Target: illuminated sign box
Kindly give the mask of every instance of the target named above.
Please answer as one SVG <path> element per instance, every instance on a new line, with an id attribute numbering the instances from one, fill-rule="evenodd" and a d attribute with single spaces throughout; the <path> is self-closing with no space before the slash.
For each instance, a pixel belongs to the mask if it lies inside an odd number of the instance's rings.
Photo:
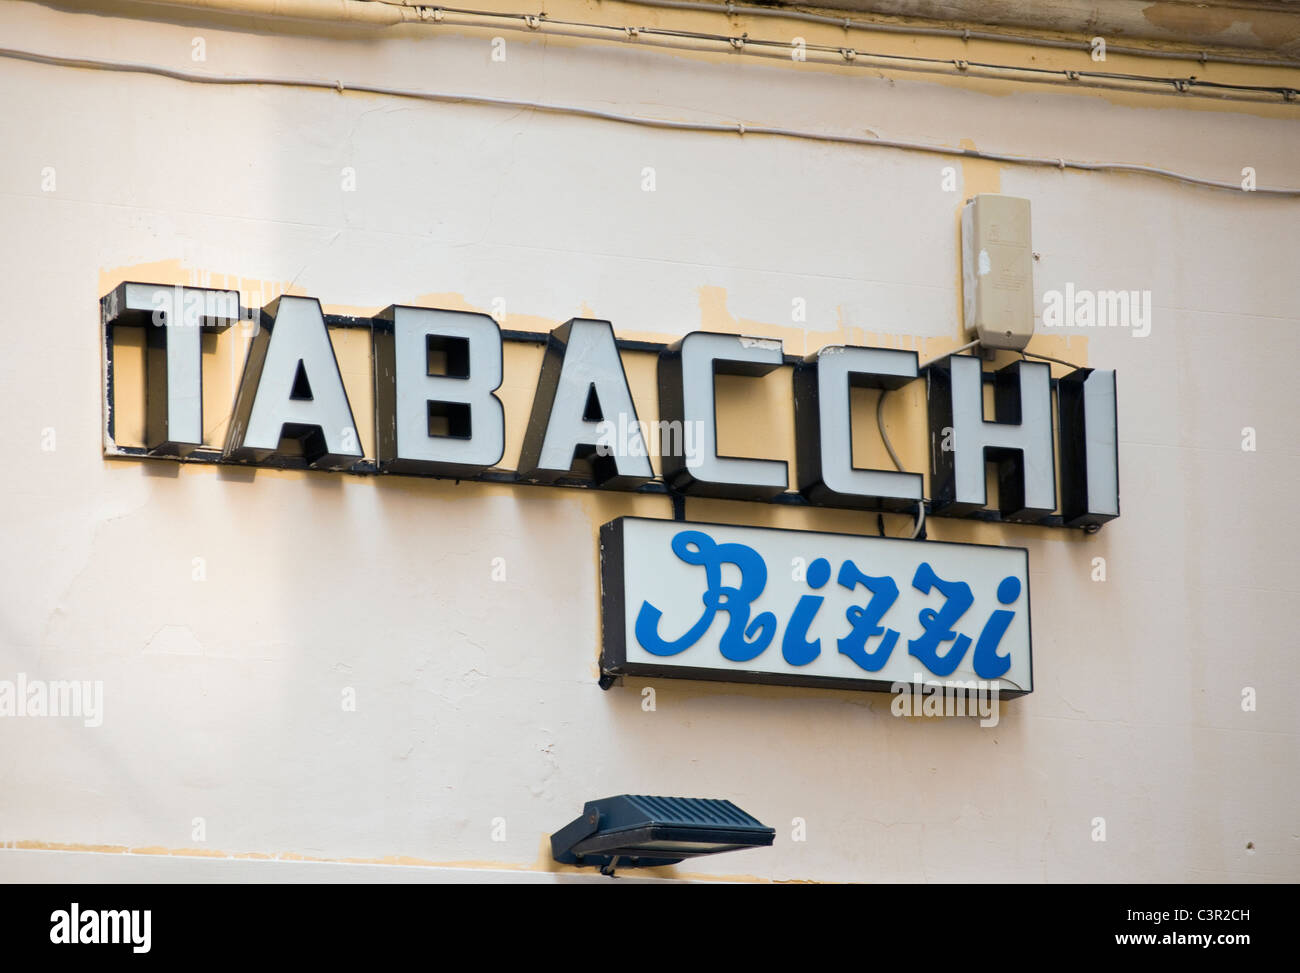
<path id="1" fill-rule="evenodd" d="M 888 692 L 897 684 L 935 684 L 966 688 L 994 685 L 1004 698 L 1025 695 L 1033 690 L 1027 550 L 1020 548 L 964 544 L 624 517 L 601 526 L 600 539 L 603 616 L 602 686 L 623 675 L 729 681 Z"/>

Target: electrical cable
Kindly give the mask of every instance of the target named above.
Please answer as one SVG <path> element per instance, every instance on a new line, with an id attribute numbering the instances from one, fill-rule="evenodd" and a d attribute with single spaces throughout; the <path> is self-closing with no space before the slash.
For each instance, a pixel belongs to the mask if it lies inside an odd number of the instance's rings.
<path id="1" fill-rule="evenodd" d="M 883 419 L 883 405 L 888 389 L 882 389 L 877 399 L 876 418 L 880 437 L 896 469 L 900 472 L 906 471 L 886 431 Z M 924 527 L 926 516 L 926 499 L 922 498 L 918 503 L 918 512 L 910 538 L 917 539 Z M 918 366 L 919 372 L 945 357 L 962 352 L 979 345 L 981 341 L 977 339 L 945 353 Z"/>
<path id="2" fill-rule="evenodd" d="M 1000 64 L 959 59 L 871 52 L 830 45 L 805 43 L 801 48 L 805 58 L 809 51 L 828 54 L 851 66 L 870 67 L 867 61 L 882 61 L 895 69 L 933 73 L 942 65 L 944 74 L 971 74 L 972 69 L 997 72 L 1016 72 L 1033 75 L 1032 82 L 1152 93 L 1150 88 L 1113 83 L 1122 80 L 1147 85 L 1169 86 L 1170 90 L 1155 93 L 1209 97 L 1257 102 L 1262 99 L 1210 93 L 1236 91 L 1278 95 L 1283 102 L 1294 102 L 1298 93 L 1294 87 L 1230 84 L 1189 77 L 1152 76 Z M 743 54 L 789 60 L 793 49 L 789 41 L 755 38 L 676 29 L 603 24 L 549 18 L 543 13 L 496 12 L 410 3 L 403 0 L 371 0 L 378 3 L 417 12 L 420 22 L 437 25 L 475 27 L 484 25 L 448 20 L 446 15 L 512 22 L 494 25 L 496 29 L 546 33 L 557 36 L 588 37 L 569 28 L 616 34 L 618 39 L 671 38 L 717 43 Z M 758 52 L 755 47 L 777 48 L 781 53 L 775 55 Z M 658 46 L 681 47 L 662 43 Z"/>
<path id="3" fill-rule="evenodd" d="M 1046 360 L 1067 366 L 1073 369 L 1078 369 L 1083 367 L 1056 357 L 1021 350 L 1019 353 L 1024 357 L 1028 357 Z"/>
<path id="4" fill-rule="evenodd" d="M 901 472 L 905 471 L 903 466 L 885 430 L 883 419 L 883 403 L 888 390 L 882 389 L 877 399 L 876 416 L 879 432 L 886 449 L 897 470 Z"/>
<path id="5" fill-rule="evenodd" d="M 669 9 L 680 9 L 719 13 L 734 16 L 764 17 L 785 19 L 836 26 L 849 30 L 919 36 L 944 37 L 966 41 L 980 40 L 1077 51 L 1091 54 L 1093 47 L 1090 41 L 1075 41 L 1034 37 L 1007 32 L 885 23 L 810 13 L 797 10 L 762 7 L 731 3 L 722 4 L 699 2 L 692 0 L 632 0 L 636 5 Z M 1106 52 L 1152 58 L 1266 67 L 1299 68 L 1300 61 L 1262 58 L 1243 55 L 1227 55 L 1198 51 L 1162 51 L 1107 43 Z"/>
<path id="6" fill-rule="evenodd" d="M 884 426 L 883 417 L 883 405 L 888 389 L 881 389 L 877 401 L 876 416 L 879 433 L 887 451 L 897 470 L 901 472 L 906 472 L 889 438 Z M 911 538 L 915 539 L 919 534 L 925 519 L 925 501 L 923 497 L 918 504 L 918 512 Z M 883 520 L 880 529 L 883 537 Z"/>
<path id="7" fill-rule="evenodd" d="M 968 149 L 876 137 L 813 132 L 782 127 L 681 121 L 625 114 L 580 106 L 478 95 L 425 91 L 335 80 L 257 76 L 216 76 L 141 63 L 58 56 L 0 47 L 0 57 L 56 66 L 154 75 L 182 81 L 213 85 L 301 87 L 321 90 L 352 91 L 444 103 L 484 105 L 576 116 L 667 130 L 794 138 L 812 141 L 904 150 L 958 158 L 972 158 L 1018 165 L 1096 172 L 1125 172 L 1156 176 L 1192 185 L 1226 190 L 1247 195 L 1300 198 L 1300 188 L 1262 187 L 1247 191 L 1237 184 L 1194 176 L 1136 163 L 1095 163 Z"/>
<path id="8" fill-rule="evenodd" d="M 918 372 L 922 371 L 932 365 L 936 362 L 948 357 L 978 346 L 981 342 L 978 338 L 976 339 L 924 362 L 918 366 Z"/>
<path id="9" fill-rule="evenodd" d="M 876 416 L 879 433 L 889 455 L 898 471 L 906 472 L 886 432 L 883 420 L 883 405 L 888 389 L 882 389 L 877 401 Z M 919 365 L 917 369 L 918 373 L 929 367 L 939 360 L 972 348 L 980 344 L 979 338 L 942 354 Z"/>

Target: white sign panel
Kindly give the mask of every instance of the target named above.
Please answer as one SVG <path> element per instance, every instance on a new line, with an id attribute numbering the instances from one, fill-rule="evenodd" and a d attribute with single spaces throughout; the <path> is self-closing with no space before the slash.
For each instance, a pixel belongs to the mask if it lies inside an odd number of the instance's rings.
<path id="1" fill-rule="evenodd" d="M 996 686 L 1003 697 L 1032 692 L 1028 559 L 1026 549 L 620 517 L 601 528 L 603 626 L 602 683 L 622 674 L 888 691 L 895 683 Z"/>

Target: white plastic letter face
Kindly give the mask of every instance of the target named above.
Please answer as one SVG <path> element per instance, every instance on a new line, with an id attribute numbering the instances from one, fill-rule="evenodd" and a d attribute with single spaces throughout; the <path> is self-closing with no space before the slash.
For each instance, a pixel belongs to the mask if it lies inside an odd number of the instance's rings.
<path id="1" fill-rule="evenodd" d="M 759 378 L 784 364 L 781 341 L 773 339 L 754 339 L 733 335 L 694 331 L 663 351 L 660 357 L 658 372 L 661 417 L 685 431 L 684 440 L 695 444 L 686 454 L 666 454 L 661 458 L 665 481 L 671 488 L 686 494 L 741 499 L 770 497 L 785 491 L 788 484 L 787 465 L 784 461 L 720 456 L 717 441 L 715 374 L 728 374 Z"/>
<path id="2" fill-rule="evenodd" d="M 519 476 L 546 483 L 568 476 L 590 478 L 598 486 L 616 489 L 632 489 L 654 477 L 611 323 L 602 320 L 572 319 L 550 333 L 519 463 Z"/>
<path id="3" fill-rule="evenodd" d="M 934 505 L 936 514 L 959 515 L 986 508 L 985 462 L 997 462 L 1000 515 L 1007 520 L 1034 522 L 1053 513 L 1057 507 L 1049 365 L 1019 361 L 994 373 L 995 421 L 986 421 L 983 416 L 983 372 L 979 359 L 956 354 L 930 367 L 928 377 Z"/>
<path id="4" fill-rule="evenodd" d="M 1118 445 L 1116 378 L 1114 370 L 1098 370 L 1083 368 L 1064 376 L 1058 383 L 1058 408 L 1061 450 L 1062 516 L 1066 526 L 1099 525 L 1119 516 Z"/>
<path id="5" fill-rule="evenodd" d="M 360 441 L 319 302 L 314 299 L 284 296 L 263 309 L 260 328 L 249 349 L 225 451 L 228 459 L 261 461 L 279 452 L 281 438 L 299 441 L 303 459 L 312 466 L 323 468 L 343 468 L 362 458 Z"/>
<path id="6" fill-rule="evenodd" d="M 842 346 L 828 346 L 798 362 L 794 372 L 796 447 L 800 492 L 813 504 L 888 510 L 915 510 L 922 497 L 923 476 L 891 470 L 859 469 L 852 464 L 851 388 L 879 388 L 883 391 L 901 387 L 917 377 L 917 354 L 909 351 Z"/>
<path id="7" fill-rule="evenodd" d="M 501 330 L 492 318 L 480 313 L 393 306 L 374 318 L 373 345 L 376 388 L 376 435 L 378 463 L 385 469 L 404 473 L 471 476 L 499 463 L 504 455 L 505 421 L 502 404 L 494 393 L 501 386 L 503 371 Z"/>
<path id="8" fill-rule="evenodd" d="M 202 334 L 224 331 L 240 316 L 239 292 L 156 284 L 124 283 L 103 300 L 105 320 L 111 327 L 138 326 L 145 329 L 146 446 L 154 454 L 184 456 L 203 445 L 202 374 Z"/>

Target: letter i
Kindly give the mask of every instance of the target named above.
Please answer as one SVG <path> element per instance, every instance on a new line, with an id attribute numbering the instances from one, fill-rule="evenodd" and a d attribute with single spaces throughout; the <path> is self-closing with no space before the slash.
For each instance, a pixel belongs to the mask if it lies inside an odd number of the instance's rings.
<path id="1" fill-rule="evenodd" d="M 973 658 L 973 666 L 978 677 L 989 680 L 1002 676 L 1010 667 L 1011 661 L 1010 656 L 1000 656 L 996 654 L 997 647 L 1016 613 L 1002 609 L 994 611 L 982 630 L 975 647 Z M 1004 605 L 1014 604 L 1021 592 L 1021 584 L 1018 578 L 1010 575 L 1002 580 L 997 589 L 997 600 Z"/>
<path id="2" fill-rule="evenodd" d="M 808 629 L 824 600 L 824 596 L 805 595 L 800 598 L 793 612 L 782 641 L 782 654 L 787 663 L 797 666 L 807 665 L 820 654 L 820 639 L 806 640 Z M 818 558 L 808 566 L 805 576 L 806 583 L 814 590 L 822 588 L 830 578 L 831 570 L 828 559 Z"/>

